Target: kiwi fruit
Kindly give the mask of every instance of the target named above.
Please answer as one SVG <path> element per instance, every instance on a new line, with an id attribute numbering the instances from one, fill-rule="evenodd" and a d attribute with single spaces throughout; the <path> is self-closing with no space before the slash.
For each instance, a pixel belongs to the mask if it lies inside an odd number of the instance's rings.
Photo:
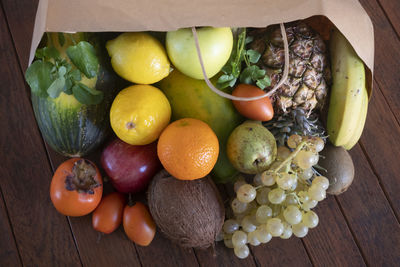
<path id="1" fill-rule="evenodd" d="M 321 153 L 324 157 L 320 157 L 319 165 L 328 171 L 325 175 L 329 180 L 330 184 L 328 190 L 327 188 L 327 193 L 334 195 L 338 195 L 346 191 L 352 183 L 354 178 L 355 171 L 353 162 L 351 157 L 349 153 L 342 147 L 336 147 L 330 144 L 327 144 L 324 149 Z"/>

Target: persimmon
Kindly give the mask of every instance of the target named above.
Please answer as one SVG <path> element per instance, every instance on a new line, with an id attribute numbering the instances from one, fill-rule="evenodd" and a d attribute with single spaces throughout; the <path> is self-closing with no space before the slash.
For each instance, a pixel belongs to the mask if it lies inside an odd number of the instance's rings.
<path id="1" fill-rule="evenodd" d="M 50 194 L 51 200 L 55 208 L 62 214 L 69 216 L 81 216 L 86 215 L 93 211 L 98 205 L 102 196 L 103 187 L 101 174 L 95 164 L 86 159 L 78 158 L 72 158 L 62 163 L 57 169 L 52 179 L 50 187 Z"/>

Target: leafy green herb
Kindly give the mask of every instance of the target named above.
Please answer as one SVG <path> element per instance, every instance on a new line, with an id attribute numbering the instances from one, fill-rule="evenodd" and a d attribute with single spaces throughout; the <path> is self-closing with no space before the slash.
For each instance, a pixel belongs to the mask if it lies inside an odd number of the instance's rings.
<path id="1" fill-rule="evenodd" d="M 103 92 L 101 91 L 95 90 L 81 83 L 77 83 L 72 87 L 72 91 L 74 95 L 74 96 L 79 102 L 91 105 L 94 104 L 100 104 L 103 98 Z"/>
<path id="2" fill-rule="evenodd" d="M 269 76 L 265 76 L 265 77 L 261 79 L 257 79 L 256 84 L 261 90 L 262 88 L 262 90 L 271 85 L 271 81 Z"/>
<path id="3" fill-rule="evenodd" d="M 236 81 L 237 78 L 232 75 L 234 74 L 223 74 L 225 75 L 221 75 L 217 81 L 217 85 L 218 84 L 220 88 L 233 87 L 235 85 Z"/>
<path id="4" fill-rule="evenodd" d="M 254 36 L 247 36 L 245 40 L 245 43 L 246 45 L 252 42 L 254 38 L 252 37 Z"/>
<path id="5" fill-rule="evenodd" d="M 94 47 L 89 43 L 85 41 L 81 41 L 76 45 L 68 47 L 67 52 L 68 57 L 70 58 L 72 62 L 80 71 L 84 73 L 87 78 L 92 78 L 96 76 L 99 66 L 99 64 Z"/>
<path id="6" fill-rule="evenodd" d="M 241 70 L 241 63 L 243 60 L 244 55 L 243 54 L 246 38 L 246 33 L 245 28 L 241 29 L 238 29 L 238 33 L 235 37 L 234 46 L 231 56 L 227 63 L 222 69 L 223 75 L 220 76 L 217 82 L 217 86 L 221 89 L 228 87 L 233 87 L 235 84 L 240 74 Z"/>
<path id="7" fill-rule="evenodd" d="M 222 69 L 223 75 L 220 76 L 217 82 L 218 87 L 221 89 L 228 87 L 233 87 L 239 78 L 241 83 L 252 84 L 256 84 L 259 88 L 263 89 L 270 85 L 270 78 L 266 74 L 265 70 L 260 69 L 256 64 L 257 64 L 261 57 L 260 53 L 252 49 L 246 50 L 245 46 L 253 41 L 253 36 L 246 36 L 246 28 L 240 29 L 236 39 L 234 49 L 230 58 L 227 63 Z M 245 68 L 242 70 L 243 61 L 245 64 Z"/>
<path id="8" fill-rule="evenodd" d="M 250 63 L 256 64 L 259 60 L 261 56 L 262 55 L 258 52 L 254 50 L 250 50 L 252 49 L 246 51 L 246 56 L 247 56 Z"/>
<path id="9" fill-rule="evenodd" d="M 52 59 L 50 58 L 58 59 L 60 58 L 60 54 L 58 50 L 56 48 L 52 47 L 43 47 L 45 48 L 39 49 L 37 50 L 35 54 L 36 57 L 40 59 Z"/>
<path id="10" fill-rule="evenodd" d="M 65 81 L 65 84 L 63 89 L 64 93 L 65 93 L 69 95 L 70 95 L 74 92 L 72 92 L 72 87 L 74 84 L 71 78 L 67 78 Z"/>
<path id="11" fill-rule="evenodd" d="M 63 92 L 70 95 L 73 94 L 77 100 L 83 104 L 99 104 L 103 99 L 103 93 L 87 86 L 80 82 L 83 74 L 90 79 L 96 77 L 99 67 L 99 62 L 94 47 L 89 43 L 85 41 L 77 42 L 70 36 L 74 44 L 64 48 L 70 60 L 70 62 L 65 58 L 61 58 L 61 53 L 53 46 L 50 38 L 52 34 L 57 34 L 60 45 L 64 46 L 66 42 L 65 37 L 63 33 L 48 33 L 49 42 L 49 46 L 37 50 L 35 55 L 37 60 L 33 62 L 26 72 L 25 77 L 27 82 L 31 88 L 32 92 L 38 96 L 56 98 Z"/>
<path id="12" fill-rule="evenodd" d="M 50 73 L 53 68 L 53 64 L 42 60 L 37 60 L 28 68 L 25 74 L 25 78 L 27 82 L 31 88 L 32 93 L 43 97 L 47 97 L 47 88 L 52 84 L 54 79 L 52 74 Z"/>
<path id="13" fill-rule="evenodd" d="M 58 69 L 57 76 L 58 76 L 49 87 L 47 90 L 48 95 L 53 98 L 57 98 L 63 90 L 65 85 L 65 81 L 66 67 L 62 66 L 59 68 Z"/>
<path id="14" fill-rule="evenodd" d="M 53 82 L 49 87 L 47 90 L 48 95 L 52 98 L 57 98 L 63 90 L 65 83 L 65 79 L 62 75 L 62 77 L 59 77 L 55 80 Z"/>
<path id="15" fill-rule="evenodd" d="M 260 69 L 259 67 L 255 65 L 251 65 L 251 66 L 246 67 L 242 72 L 240 76 L 240 81 L 243 83 L 250 84 L 253 82 L 251 81 L 256 81 L 265 77 L 265 70 Z"/>
<path id="16" fill-rule="evenodd" d="M 81 74 L 79 70 L 77 69 L 75 69 L 70 72 L 69 73 L 69 77 L 75 81 L 81 81 Z"/>

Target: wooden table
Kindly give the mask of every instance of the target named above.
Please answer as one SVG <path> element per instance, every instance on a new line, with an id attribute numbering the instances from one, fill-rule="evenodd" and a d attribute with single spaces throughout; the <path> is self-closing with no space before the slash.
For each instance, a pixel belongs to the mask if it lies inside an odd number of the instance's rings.
<path id="1" fill-rule="evenodd" d="M 245 260 L 236 259 L 231 250 L 218 243 L 213 250 L 181 249 L 158 233 L 150 247 L 140 247 L 129 241 L 121 229 L 98 240 L 98 233 L 91 228 L 91 217 L 69 218 L 61 215 L 53 208 L 49 196 L 49 186 L 53 171 L 65 159 L 49 149 L 42 139 L 33 114 L 29 96 L 29 89 L 24 80 L 24 74 L 27 64 L 33 25 L 38 0 L 1 0 L 0 21 L 0 75 L 1 79 L 0 112 L 0 266 L 80 266 L 230 266 L 400 266 L 400 229 L 399 225 L 400 205 L 400 11 L 400 0 L 364 0 L 360 1 L 371 17 L 375 28 L 375 44 L 376 48 L 373 98 L 370 103 L 367 122 L 360 142 L 350 152 L 356 167 L 356 179 L 347 192 L 337 197 L 330 196 L 316 208 L 321 223 L 303 239 L 294 238 L 283 240 L 276 238 L 266 245 L 251 248 L 251 255 Z"/>

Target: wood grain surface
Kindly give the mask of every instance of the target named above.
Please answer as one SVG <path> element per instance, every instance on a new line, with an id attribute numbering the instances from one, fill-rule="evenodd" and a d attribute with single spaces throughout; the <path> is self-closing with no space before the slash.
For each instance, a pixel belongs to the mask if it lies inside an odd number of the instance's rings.
<path id="1" fill-rule="evenodd" d="M 40 265 L 46 262 L 63 262 L 70 265 L 81 264 L 66 216 L 61 216 L 52 206 L 49 195 L 49 187 L 52 173 L 42 138 L 37 127 L 27 91 L 25 87 L 24 78 L 20 68 L 13 43 L 3 11 L 1 9 L 0 18 L 0 63 L 0 77 L 2 77 L 2 88 L 0 98 L 0 130 L 1 163 L 0 167 L 1 189 L 9 217 L 23 265 Z"/>
<path id="2" fill-rule="evenodd" d="M 293 238 L 286 240 L 275 238 L 267 244 L 251 248 L 251 254 L 245 261 L 235 257 L 232 250 L 225 248 L 223 242 L 219 242 L 213 247 L 205 250 L 180 248 L 158 232 L 150 247 L 141 247 L 128 240 L 122 228 L 109 235 L 101 235 L 91 228 L 91 215 L 78 218 L 71 218 L 60 215 L 52 206 L 49 196 L 49 186 L 52 174 L 60 163 L 66 159 L 50 149 L 41 136 L 34 117 L 30 101 L 30 92 L 23 75 L 27 67 L 30 44 L 38 0 L 0 0 L 0 75 L 1 79 L 0 100 L 0 229 L 0 266 L 158 266 L 162 267 L 175 266 L 326 266 L 398 266 L 400 262 L 400 196 L 400 114 L 400 2 L 396 0 L 359 0 L 372 19 L 375 31 L 375 48 L 374 90 L 363 135 L 358 145 L 350 151 L 356 170 L 355 180 L 347 192 L 339 196 L 330 196 L 315 208 L 321 223 L 314 229 L 303 239 Z M 87 157 L 99 164 L 101 148 Z M 105 192 L 111 191 L 111 186 L 105 183 Z M 146 201 L 141 194 L 137 200 Z"/>

